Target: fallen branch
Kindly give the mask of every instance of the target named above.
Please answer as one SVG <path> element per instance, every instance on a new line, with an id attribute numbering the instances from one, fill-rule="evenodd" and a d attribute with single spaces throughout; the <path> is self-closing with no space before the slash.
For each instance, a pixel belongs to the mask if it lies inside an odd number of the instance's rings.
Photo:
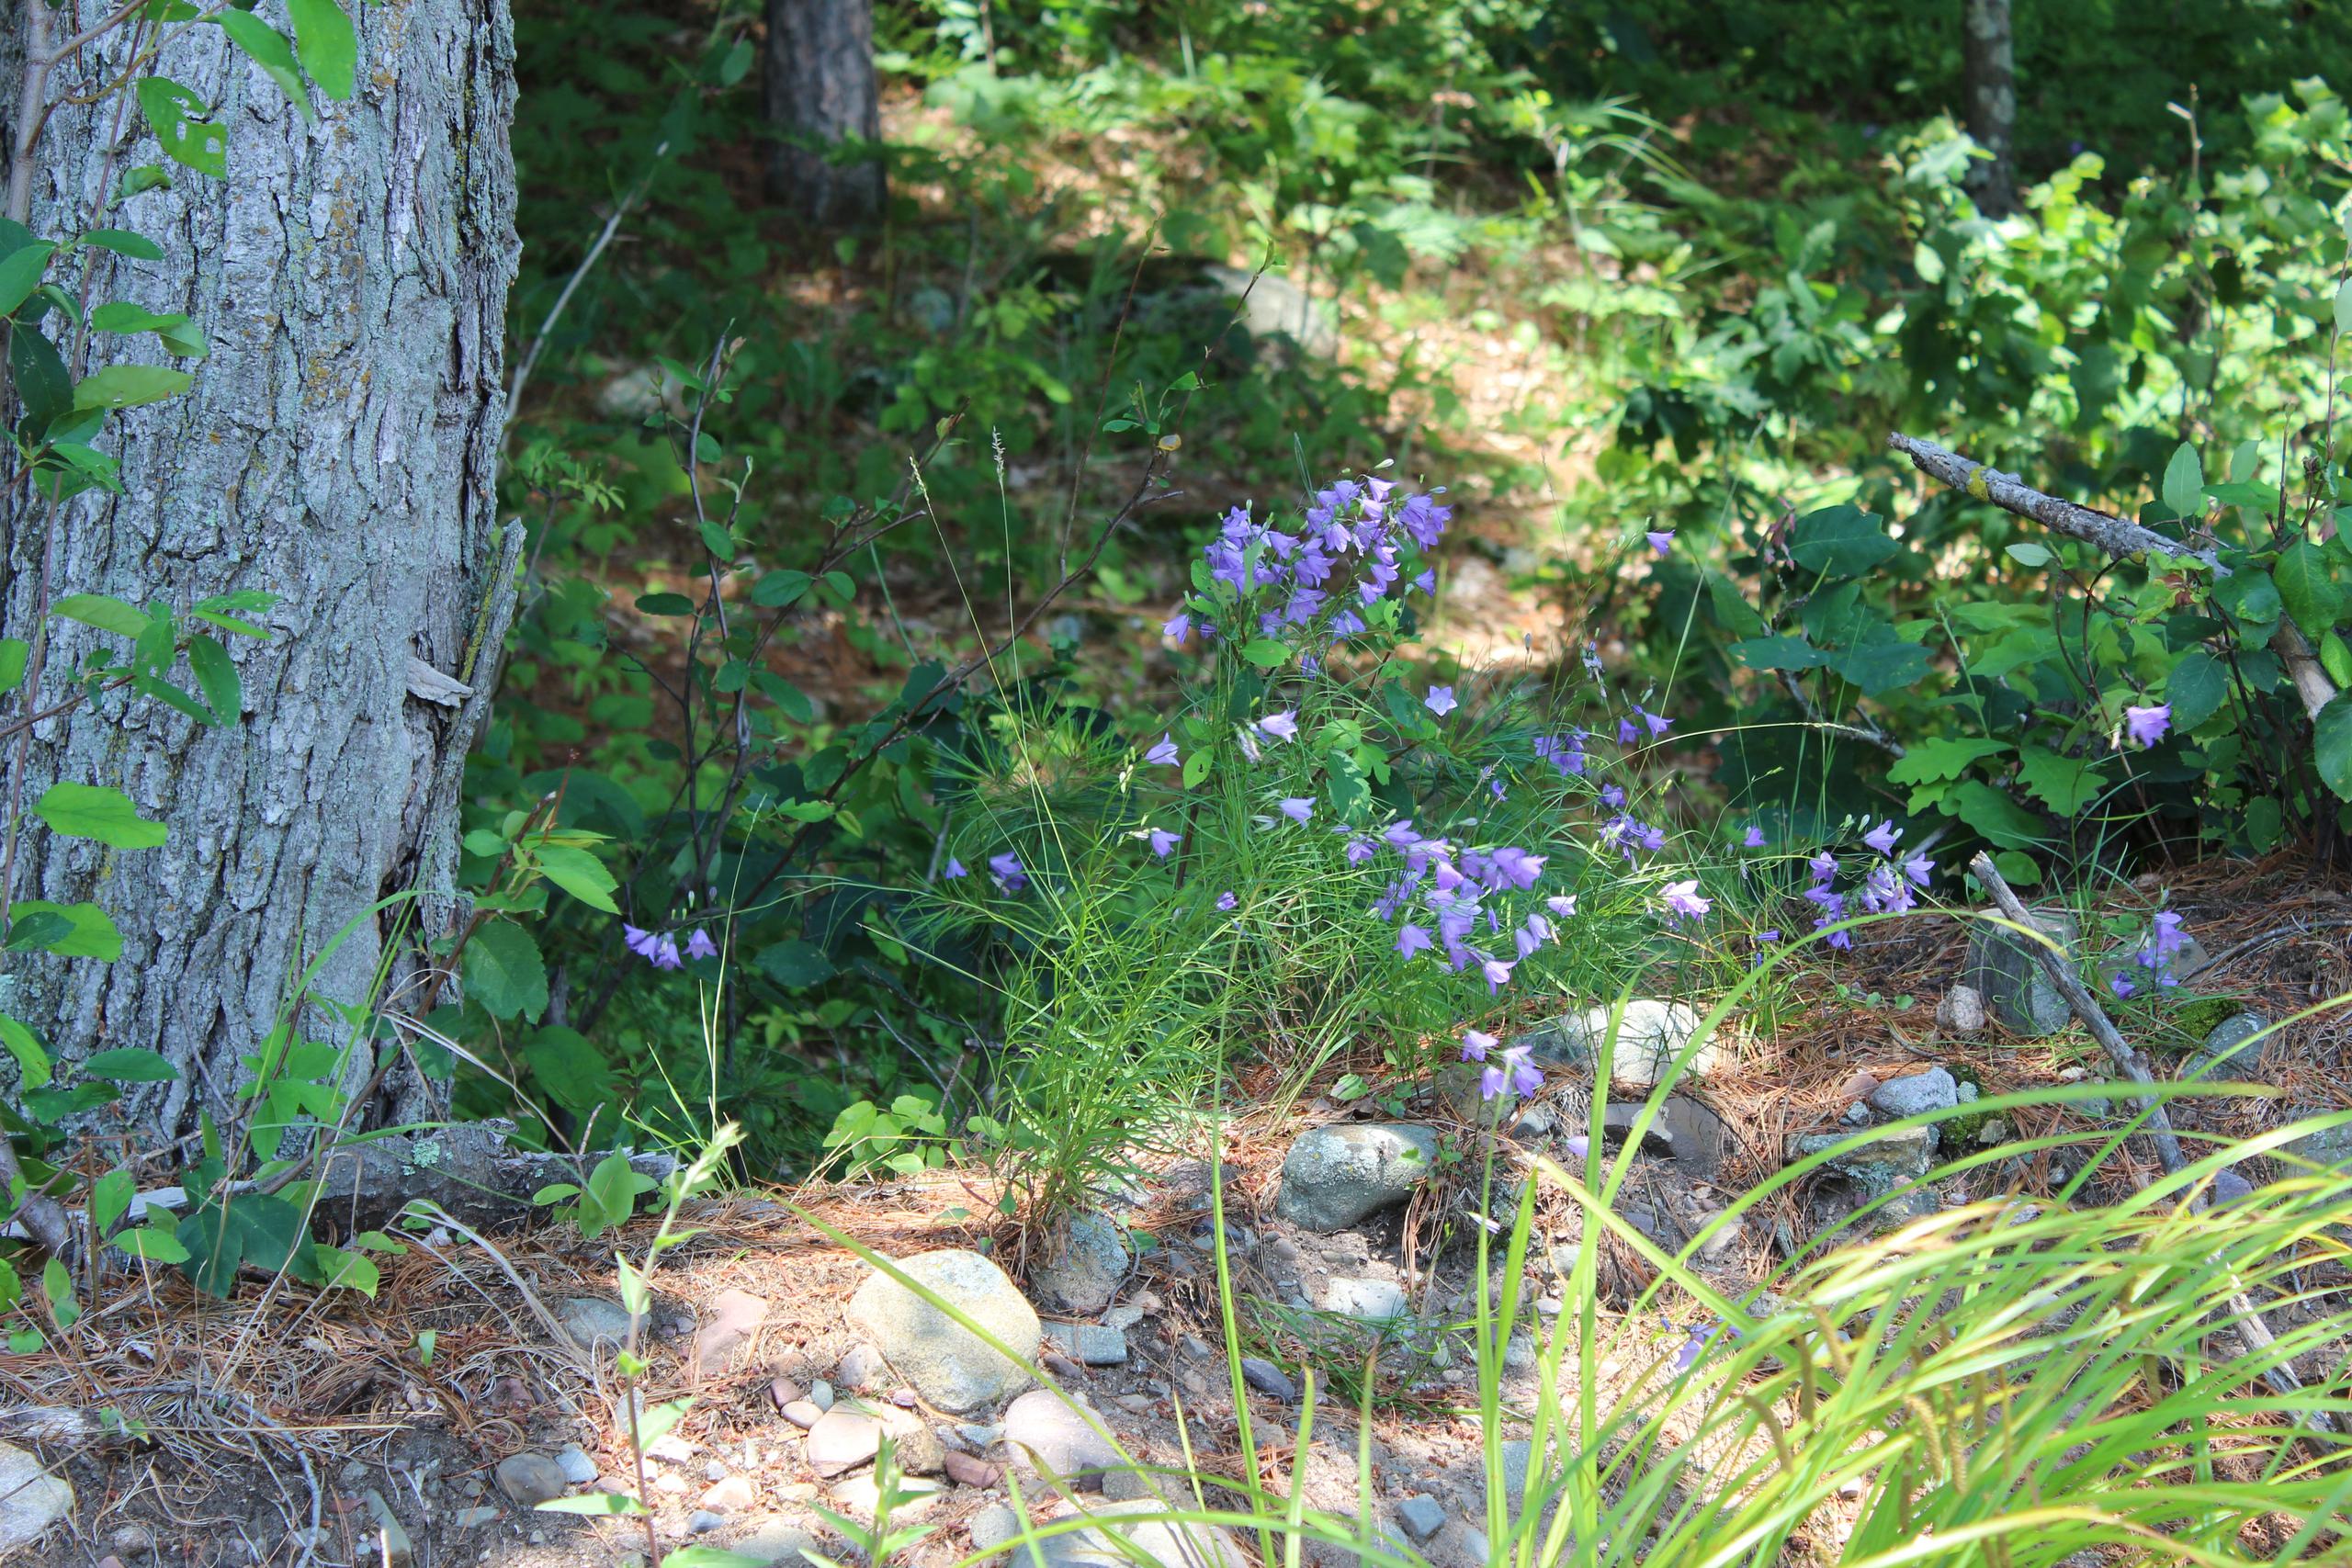
<path id="1" fill-rule="evenodd" d="M 2140 1091 L 2136 1095 L 2165 1174 L 2177 1175 L 2187 1165 L 2177 1136 L 2154 1091 L 2154 1077 L 2054 944 L 2035 940 L 2027 943 L 2032 956 L 2077 1019 Z M 1971 862 L 1970 872 L 1983 885 L 2004 917 L 2029 932 L 2039 929 L 1987 853 L 1981 852 Z M 2242 1289 L 2233 1292 L 2229 1305 L 2242 1337 L 2257 1351 L 2271 1346 L 2276 1340 L 2251 1298 Z M 2264 1378 L 2280 1396 L 2292 1398 L 2303 1389 L 2291 1368 L 2282 1363 L 2265 1369 Z M 2334 1432 L 2334 1423 L 2324 1412 L 2306 1411 L 2304 1420 L 2322 1430 Z M 2193 1201 L 2200 1209 L 2211 1201 L 2201 1192 Z"/>
<path id="2" fill-rule="evenodd" d="M 1950 487 L 2100 549 L 2115 558 L 2156 553 L 2198 558 L 2221 577 L 2230 574 L 2212 548 L 2197 549 L 2122 518 L 2034 490 L 2016 476 L 1999 472 L 1933 443 L 1894 432 L 1888 438 L 1888 447 L 1905 454 L 1920 472 Z M 2338 693 L 2298 628 L 2283 617 L 2268 644 L 2282 659 L 2308 716 L 2314 720 Z"/>

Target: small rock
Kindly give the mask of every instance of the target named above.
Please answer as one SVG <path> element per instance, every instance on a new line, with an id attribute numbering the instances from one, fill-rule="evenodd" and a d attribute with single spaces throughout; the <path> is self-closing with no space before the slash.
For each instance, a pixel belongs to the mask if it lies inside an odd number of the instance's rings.
<path id="1" fill-rule="evenodd" d="M 691 1461 L 695 1451 L 693 1445 L 673 1432 L 664 1434 L 645 1446 L 644 1452 L 646 1457 L 667 1463 L 683 1463 Z"/>
<path id="2" fill-rule="evenodd" d="M 830 1409 L 835 1402 L 837 1396 L 833 1386 L 829 1381 L 820 1379 L 811 1382 L 808 1395 L 809 1402 L 818 1405 L 820 1410 Z"/>
<path id="3" fill-rule="evenodd" d="M 2191 1062 L 2191 1075 L 2227 1080 L 2246 1080 L 2258 1069 L 2262 1045 L 2255 1039 L 2268 1027 L 2267 1019 L 2259 1013 L 2241 1012 L 2225 1019 L 2209 1032 Z"/>
<path id="4" fill-rule="evenodd" d="M 706 1509 L 730 1516 L 747 1513 L 758 1501 L 758 1490 L 754 1482 L 743 1475 L 730 1475 L 715 1483 L 705 1491 L 700 1499 L 700 1506 Z"/>
<path id="5" fill-rule="evenodd" d="M 1408 1124 L 1353 1124 L 1313 1129 L 1295 1139 L 1284 1159 L 1276 1206 L 1280 1217 L 1308 1230 L 1326 1233 L 1340 1230 L 1379 1210 L 1405 1201 L 1432 1171 L 1437 1152 L 1437 1135 L 1430 1127 Z"/>
<path id="6" fill-rule="evenodd" d="M 1866 1138 L 1839 1134 L 1804 1134 L 1790 1140 L 1789 1157 L 1792 1162 L 1829 1150 L 1842 1151 L 1824 1168 L 1854 1182 L 1868 1196 L 1880 1196 L 1923 1179 L 1933 1167 L 1933 1156 L 1938 1145 L 1937 1128 L 1930 1125 L 1885 1132 Z"/>
<path id="7" fill-rule="evenodd" d="M 958 1437 L 975 1452 L 984 1452 L 1003 1438 L 1003 1427 L 1001 1422 L 992 1424 L 960 1424 L 955 1428 Z"/>
<path id="8" fill-rule="evenodd" d="M 1627 1003 L 1618 1023 L 1610 1075 L 1615 1083 L 1633 1089 L 1651 1089 L 1680 1057 L 1679 1076 L 1705 1078 L 1717 1069 L 1722 1056 L 1713 1036 L 1687 1052 L 1702 1025 L 1701 1014 L 1684 1003 L 1636 998 Z M 1510 1045 L 1531 1045 L 1535 1060 L 1584 1068 L 1597 1060 L 1611 1033 L 1613 1007 L 1595 1007 L 1575 1014 L 1562 1015 L 1511 1041 Z"/>
<path id="9" fill-rule="evenodd" d="M 2072 1021 L 2071 1008 L 2044 974 L 2036 954 L 2049 950 L 2041 943 L 2006 926 L 1977 923 L 1970 935 L 1965 984 L 1979 993 L 1986 1010 L 2015 1032 L 2036 1037 L 2055 1033 Z M 2029 925 L 2070 953 L 2079 940 L 2079 927 L 2064 911 L 2045 908 L 2029 911 Z"/>
<path id="10" fill-rule="evenodd" d="M 1964 1037 L 1976 1034 L 1984 1028 L 1987 1019 L 1984 998 L 1977 987 L 1962 982 L 1948 988 L 1937 1010 L 1936 1021 L 1939 1028 Z"/>
<path id="11" fill-rule="evenodd" d="M 803 1551 L 821 1550 L 820 1542 L 802 1520 L 787 1516 L 775 1514 L 756 1522 L 750 1533 L 730 1543 L 728 1551 L 763 1565 L 782 1564 L 786 1568 L 808 1568 Z"/>
<path id="12" fill-rule="evenodd" d="M 1858 1070 L 1849 1076 L 1839 1088 L 1838 1098 L 1849 1100 L 1867 1100 L 1880 1087 L 1879 1081 L 1871 1073 Z"/>
<path id="13" fill-rule="evenodd" d="M 895 1461 L 901 1472 L 910 1475 L 937 1475 L 943 1472 L 946 1450 L 936 1433 L 926 1424 L 913 1416 L 893 1410 L 886 1420 L 886 1429 L 892 1444 Z"/>
<path id="14" fill-rule="evenodd" d="M 458 1511 L 452 1518 L 456 1528 L 462 1530 L 478 1529 L 496 1522 L 502 1516 L 501 1510 L 494 1506 L 482 1506 L 470 1507 Z"/>
<path id="15" fill-rule="evenodd" d="M 1863 1102 L 1857 1100 L 1848 1106 L 1842 1117 L 1842 1121 L 1849 1125 L 1858 1127 L 1866 1125 L 1870 1119 L 1867 1106 Z"/>
<path id="16" fill-rule="evenodd" d="M 1055 1378 L 1066 1382 L 1085 1377 L 1087 1370 L 1081 1363 L 1057 1351 L 1046 1351 L 1039 1358 L 1041 1366 Z"/>
<path id="17" fill-rule="evenodd" d="M 1538 1142 L 1551 1135 L 1558 1127 L 1558 1117 L 1549 1106 L 1536 1105 L 1524 1109 L 1510 1128 L 1510 1135 L 1515 1140 L 1522 1142 Z"/>
<path id="18" fill-rule="evenodd" d="M 1170 1525 L 1148 1516 L 1166 1513 L 1168 1505 L 1158 1498 L 1148 1497 L 1128 1502 L 1106 1503 L 1087 1511 L 1096 1526 L 1039 1541 L 1035 1549 L 1046 1568 L 1093 1568 L 1134 1562 L 1136 1554 L 1161 1568 L 1245 1568 L 1250 1560 L 1228 1531 L 1218 1526 Z M 1030 1568 L 1024 1549 L 1019 1568 Z"/>
<path id="19" fill-rule="evenodd" d="M 728 1520 L 723 1514 L 708 1509 L 696 1509 L 689 1515 L 686 1525 L 690 1533 L 703 1534 L 726 1528 Z"/>
<path id="20" fill-rule="evenodd" d="M 565 1470 L 554 1459 L 540 1453 L 527 1451 L 510 1456 L 497 1463 L 493 1474 L 498 1486 L 517 1506 L 528 1510 L 564 1495 L 570 1483 Z"/>
<path id="21" fill-rule="evenodd" d="M 967 1521 L 967 1529 L 973 1546 L 979 1551 L 991 1551 L 1016 1538 L 1022 1531 L 1021 1518 L 1010 1506 L 993 1505 L 975 1512 Z"/>
<path id="22" fill-rule="evenodd" d="M 2327 1172 L 2352 1173 L 2352 1124 L 2320 1129 L 2306 1134 L 2281 1145 L 2277 1153 L 2310 1163 Z M 2290 1165 L 2285 1167 L 2289 1175 L 2305 1174 L 2301 1168 Z M 2314 1114 L 2307 1110 L 2302 1115 Z"/>
<path id="23" fill-rule="evenodd" d="M 1002 1467 L 986 1460 L 956 1450 L 949 1450 L 944 1455 L 943 1469 L 947 1478 L 957 1484 L 980 1488 L 994 1487 L 1002 1478 Z"/>
<path id="24" fill-rule="evenodd" d="M 558 1322 L 573 1339 L 587 1348 L 601 1343 L 613 1348 L 626 1343 L 633 1319 L 619 1303 L 603 1297 L 574 1297 L 559 1302 L 555 1314 Z"/>
<path id="25" fill-rule="evenodd" d="M 772 1404 L 780 1411 L 787 1404 L 806 1400 L 806 1393 L 797 1383 L 788 1377 L 779 1374 L 772 1379 L 768 1391 Z"/>
<path id="26" fill-rule="evenodd" d="M 1604 1108 L 1602 1129 L 1605 1143 L 1611 1146 L 1622 1146 L 1634 1134 L 1635 1127 L 1646 1120 L 1647 1125 L 1643 1127 L 1640 1147 L 1642 1152 L 1671 1157 L 1676 1154 L 1675 1141 L 1663 1111 L 1653 1116 L 1646 1102 L 1609 1103 Z"/>
<path id="27" fill-rule="evenodd" d="M 1446 1511 L 1433 1499 L 1422 1494 L 1405 1498 L 1395 1506 L 1395 1514 L 1398 1526 L 1416 1545 L 1428 1541 L 1446 1522 Z"/>
<path id="28" fill-rule="evenodd" d="M 2216 1209 L 2236 1205 L 2253 1198 L 2255 1190 L 2247 1179 L 2233 1170 L 2224 1170 L 2215 1174 L 2210 1191 L 2210 1206 Z"/>
<path id="29" fill-rule="evenodd" d="M 139 1556 L 153 1551 L 155 1545 L 154 1533 L 146 1526 L 134 1521 L 123 1525 L 111 1531 L 107 1542 L 115 1552 L 126 1556 Z"/>
<path id="30" fill-rule="evenodd" d="M 739 1352 L 751 1343 L 769 1313 L 769 1303 L 763 1298 L 737 1288 L 722 1291 L 712 1303 L 711 1313 L 696 1332 L 694 1358 L 695 1370 L 703 1377 L 712 1377 L 725 1372 Z"/>
<path id="31" fill-rule="evenodd" d="M 1129 1348 L 1125 1334 L 1108 1325 L 1046 1324 L 1044 1330 L 1046 1341 L 1074 1359 L 1089 1366 L 1124 1365 L 1129 1359 Z"/>
<path id="32" fill-rule="evenodd" d="M 1031 1284 L 1048 1305 L 1076 1315 L 1094 1315 L 1108 1307 L 1129 1271 L 1131 1260 L 1125 1227 L 1097 1214 L 1080 1213 L 1068 1217 L 1048 1235 L 1045 1262 L 1031 1273 Z"/>
<path id="33" fill-rule="evenodd" d="M 576 1443 L 559 1450 L 553 1460 L 569 1485 L 583 1485 L 595 1481 L 597 1472 L 595 1464 Z"/>
<path id="34" fill-rule="evenodd" d="M 1204 1338 L 1193 1334 L 1186 1334 L 1181 1341 L 1181 1348 L 1186 1355 L 1196 1359 L 1205 1360 L 1213 1358 L 1216 1352 Z"/>
<path id="35" fill-rule="evenodd" d="M 2009 1123 L 2003 1117 L 1994 1116 L 1988 1118 L 1979 1128 L 1975 1135 L 1975 1142 L 1982 1146 L 1996 1146 L 2009 1141 L 2014 1134 Z"/>
<path id="36" fill-rule="evenodd" d="M 1240 1368 L 1245 1383 L 1258 1392 L 1284 1402 L 1294 1401 L 1297 1396 L 1297 1388 L 1293 1380 L 1272 1362 L 1255 1356 L 1245 1356 L 1240 1359 Z"/>
<path id="37" fill-rule="evenodd" d="M 801 1429 L 807 1430 L 814 1427 L 826 1412 L 812 1402 L 804 1399 L 796 1401 L 784 1406 L 781 1413 L 784 1417 Z"/>
<path id="38" fill-rule="evenodd" d="M 883 1430 L 880 1421 L 843 1404 L 825 1413 L 808 1432 L 803 1456 L 820 1477 L 831 1478 L 870 1461 L 877 1451 Z"/>
<path id="39" fill-rule="evenodd" d="M 401 1565 L 413 1562 L 414 1557 L 413 1544 L 394 1511 L 379 1491 L 371 1488 L 363 1494 L 362 1500 L 371 1518 L 373 1539 L 365 1547 L 366 1554 L 380 1564 Z M 6 1475 L 0 1473 L 0 1486 L 6 1486 Z"/>
<path id="40" fill-rule="evenodd" d="M 922 1477 L 901 1476 L 898 1483 L 899 1499 L 893 1506 L 893 1520 L 917 1519 L 931 1512 L 945 1493 L 943 1482 Z M 879 1488 L 873 1474 L 861 1474 L 834 1484 L 831 1495 L 842 1511 L 870 1520 L 875 1515 L 879 1502 Z"/>
<path id="41" fill-rule="evenodd" d="M 882 1353 L 936 1407 L 956 1414 L 991 1404 L 1027 1385 L 1031 1380 L 1025 1370 L 896 1280 L 877 1271 L 861 1286 L 847 1308 L 850 1322 L 870 1336 Z M 1042 1329 L 1036 1313 L 996 1264 L 976 1253 L 950 1248 L 902 1259 L 899 1269 L 957 1307 L 1003 1344 L 1023 1350 L 1039 1343 Z"/>
<path id="42" fill-rule="evenodd" d="M 1116 1448 L 1075 1410 L 1050 1390 L 1034 1390 L 1014 1399 L 1004 1414 L 1004 1441 L 1018 1462 L 1062 1477 L 1081 1489 L 1099 1490 L 1102 1471 L 1121 1462 Z"/>
<path id="43" fill-rule="evenodd" d="M 865 1393 L 876 1391 L 888 1376 L 888 1369 L 880 1353 L 872 1345 L 861 1343 L 854 1346 L 844 1355 L 836 1369 L 835 1375 L 841 1386 L 854 1392 Z"/>
<path id="44" fill-rule="evenodd" d="M 1870 1108 L 1883 1116 L 1894 1119 L 1953 1109 L 1959 1104 L 1958 1084 L 1949 1070 L 1939 1066 L 1883 1083 L 1869 1099 Z"/>
<path id="45" fill-rule="evenodd" d="M 1404 1290 L 1394 1280 L 1374 1278 L 1334 1278 L 1327 1283 L 1322 1303 L 1322 1310 L 1372 1322 L 1386 1322 L 1409 1315 L 1409 1304 Z"/>
<path id="46" fill-rule="evenodd" d="M 1125 1304 L 1111 1309 L 1102 1314 L 1102 1326 L 1123 1333 L 1140 1325 L 1147 1314 L 1139 1305 Z"/>

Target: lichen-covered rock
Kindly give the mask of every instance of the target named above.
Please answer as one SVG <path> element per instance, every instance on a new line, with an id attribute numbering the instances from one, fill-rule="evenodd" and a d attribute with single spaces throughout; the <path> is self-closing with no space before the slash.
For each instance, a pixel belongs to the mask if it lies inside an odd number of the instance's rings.
<path id="1" fill-rule="evenodd" d="M 1126 1276 L 1131 1263 L 1125 1228 L 1098 1214 L 1081 1213 L 1068 1216 L 1047 1237 L 1044 1262 L 1030 1273 L 1030 1283 L 1047 1305 L 1076 1315 L 1091 1316 L 1107 1309 Z"/>
<path id="2" fill-rule="evenodd" d="M 2014 1032 L 2037 1037 L 2057 1032 L 2071 1021 L 2071 1008 L 2044 973 L 2035 954 L 2047 949 L 2008 926 L 1979 922 L 1971 931 L 1964 983 L 1979 992 L 1991 1013 Z M 2030 925 L 2070 953 L 2079 939 L 2079 929 L 2072 917 L 2059 910 L 2029 910 Z"/>
<path id="3" fill-rule="evenodd" d="M 1721 1055 L 1714 1035 L 1692 1047 L 1702 1019 L 1698 1011 L 1684 1003 L 1637 998 L 1627 1002 L 1616 1027 L 1610 1070 L 1612 1081 L 1623 1087 L 1646 1089 L 1655 1087 L 1682 1058 L 1678 1077 L 1705 1078 L 1716 1071 Z M 1589 1069 L 1611 1037 L 1613 1007 L 1600 1006 L 1556 1017 L 1511 1040 L 1511 1045 L 1531 1045 L 1533 1060 Z"/>
<path id="4" fill-rule="evenodd" d="M 1405 1201 L 1432 1171 L 1437 1152 L 1437 1134 L 1427 1126 L 1396 1123 L 1334 1126 L 1314 1129 L 1295 1139 L 1283 1163 L 1276 1207 L 1280 1218 L 1311 1231 L 1329 1233 L 1346 1228 L 1379 1210 Z"/>
<path id="5" fill-rule="evenodd" d="M 1868 1099 L 1870 1108 L 1883 1117 L 1896 1119 L 1953 1109 L 1960 1103 L 1959 1084 L 1951 1072 L 1942 1066 L 1933 1066 L 1925 1071 L 1895 1078 L 1881 1085 Z"/>
<path id="6" fill-rule="evenodd" d="M 1932 1168 L 1939 1131 L 1931 1125 L 1863 1134 L 1826 1134 L 1799 1135 L 1790 1141 L 1788 1154 L 1791 1163 L 1826 1151 L 1838 1151 L 1824 1168 L 1854 1183 L 1866 1197 L 1880 1197 L 1923 1179 Z"/>
<path id="7" fill-rule="evenodd" d="M 870 1339 L 891 1366 L 938 1408 L 958 1414 L 990 1405 L 1030 1385 L 1030 1372 L 902 1283 L 877 1270 L 861 1286 L 847 1307 L 848 1320 Z M 1034 1355 L 1041 1337 L 1041 1323 L 1034 1308 L 992 1261 L 972 1251 L 947 1248 L 903 1259 L 898 1266 L 906 1275 L 956 1307 L 1008 1348 L 1023 1356 Z"/>
<path id="8" fill-rule="evenodd" d="M 1935 1020 L 1939 1027 L 1962 1036 L 1976 1034 L 1984 1028 L 1987 1019 L 1985 1001 L 1980 991 L 1973 985 L 1962 983 L 1951 987 L 1939 1005 Z"/>

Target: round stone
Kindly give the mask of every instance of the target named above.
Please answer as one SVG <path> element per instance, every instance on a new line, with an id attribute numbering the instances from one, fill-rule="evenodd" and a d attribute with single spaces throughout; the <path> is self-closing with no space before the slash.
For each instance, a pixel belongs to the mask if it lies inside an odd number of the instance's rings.
<path id="1" fill-rule="evenodd" d="M 994 1404 L 1028 1386 L 1032 1379 L 1023 1368 L 905 1284 L 877 1270 L 861 1286 L 847 1307 L 848 1320 L 870 1338 L 891 1366 L 910 1381 L 931 1404 L 952 1413 L 964 1413 Z M 1042 1336 L 1037 1313 L 994 1262 L 970 1250 L 944 1249 L 903 1259 L 897 1268 L 935 1299 L 949 1303 L 1002 1344 L 1023 1355 L 1034 1354 Z"/>

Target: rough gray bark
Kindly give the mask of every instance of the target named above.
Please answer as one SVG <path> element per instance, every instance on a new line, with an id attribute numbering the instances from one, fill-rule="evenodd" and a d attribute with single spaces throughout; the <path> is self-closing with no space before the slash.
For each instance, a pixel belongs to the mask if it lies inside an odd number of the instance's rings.
<path id="1" fill-rule="evenodd" d="M 2011 0 L 1963 0 L 1963 91 L 1966 130 L 1991 157 L 1973 163 L 1965 181 L 1980 210 L 1990 216 L 2006 216 L 2017 209 L 2013 142 L 2016 105 Z"/>
<path id="2" fill-rule="evenodd" d="M 885 170 L 869 158 L 835 164 L 826 151 L 847 137 L 876 142 L 879 138 L 878 96 L 873 64 L 873 0 L 767 0 L 763 93 L 763 115 L 778 137 L 769 156 L 768 181 L 770 197 L 820 227 L 868 223 L 881 213 L 886 197 Z"/>
<path id="3" fill-rule="evenodd" d="M 185 1069 L 182 1082 L 142 1089 L 132 1112 L 152 1136 L 187 1133 L 200 1104 L 220 1114 L 302 970 L 356 921 L 320 971 L 315 994 L 343 1003 L 370 997 L 391 926 L 369 906 L 448 867 L 425 863 L 427 794 L 456 723 L 452 708 L 411 697 L 413 660 L 461 682 L 476 677 L 471 642 L 490 585 L 505 295 L 515 266 L 512 34 L 506 0 L 387 0 L 348 7 L 359 32 L 357 93 L 339 105 L 313 92 L 314 125 L 210 26 L 187 28 L 154 67 L 212 103 L 230 133 L 225 181 L 171 165 L 175 188 L 140 194 L 103 220 L 158 240 L 168 259 L 142 264 L 93 253 L 103 270 L 93 295 L 192 315 L 213 346 L 185 397 L 113 419 L 101 445 L 119 457 L 126 497 L 79 497 L 45 541 L 42 513 L 17 507 L 7 518 L 4 615 L 11 630 L 34 624 L 46 545 L 55 596 L 82 591 L 175 606 L 239 588 L 279 593 L 266 644 L 230 637 L 244 687 L 243 724 L 207 728 L 148 701 L 40 724 L 29 754 L 26 799 L 59 778 L 117 786 L 171 830 L 164 848 L 128 852 L 44 835 L 28 820 L 15 877 L 16 897 L 98 901 L 123 931 L 119 962 L 50 960 L 20 966 L 11 1010 L 41 1027 L 62 1060 L 119 1044 L 154 1047 Z M 82 227 L 103 182 L 161 156 L 133 113 L 109 166 L 112 98 L 52 118 L 40 150 L 29 219 L 36 232 L 59 236 Z M 85 93 L 121 68 L 130 39 L 119 31 L 59 67 L 54 88 Z M 48 698 L 102 634 L 54 624 Z M 97 335 L 93 358 L 155 359 L 154 341 Z M 105 8 L 73 0 L 67 28 L 88 26 Z M 302 1021 L 313 1039 L 344 1036 L 321 1011 Z M 425 1110 L 430 1093 L 408 1081 L 399 1111 Z M 9 23 L 20 59 L 27 6 Z"/>

